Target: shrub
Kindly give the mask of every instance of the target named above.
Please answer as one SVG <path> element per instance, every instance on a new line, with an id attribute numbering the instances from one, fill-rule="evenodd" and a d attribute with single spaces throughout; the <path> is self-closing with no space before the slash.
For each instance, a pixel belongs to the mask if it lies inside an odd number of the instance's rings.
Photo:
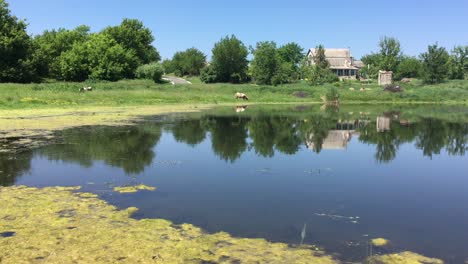
<path id="1" fill-rule="evenodd" d="M 315 65 L 314 65 L 312 66 L 311 66 L 307 75 L 308 75 L 309 82 L 313 85 L 321 85 L 327 83 L 333 83 L 339 81 L 339 79 L 331 70 L 327 69 L 323 69 Z"/>
<path id="2" fill-rule="evenodd" d="M 135 73 L 136 77 L 140 79 L 150 79 L 154 81 L 156 83 L 160 83 L 164 70 L 162 66 L 158 63 L 149 63 L 151 64 L 146 64 L 139 67 L 137 69 Z"/>
<path id="3" fill-rule="evenodd" d="M 209 67 L 206 67 L 201 70 L 200 77 L 201 81 L 205 82 L 206 83 L 213 83 L 217 82 L 217 74 L 215 68 L 211 66 L 207 66 Z"/>

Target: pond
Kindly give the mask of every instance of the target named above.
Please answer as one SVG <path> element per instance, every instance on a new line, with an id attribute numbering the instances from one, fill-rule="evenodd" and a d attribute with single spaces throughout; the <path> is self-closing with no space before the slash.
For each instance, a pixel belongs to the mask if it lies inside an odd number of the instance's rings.
<path id="1" fill-rule="evenodd" d="M 409 250 L 428 256 L 444 259 L 448 263 L 463 263 L 468 256 L 468 109 L 461 107 L 434 108 L 370 107 L 353 106 L 348 109 L 321 109 L 315 106 L 240 106 L 236 108 L 222 108 L 201 112 L 148 117 L 130 126 L 113 127 L 99 126 L 75 128 L 57 132 L 54 139 L 39 147 L 12 152 L 0 153 L 0 184 L 4 186 L 17 185 L 39 186 L 83 186 L 82 190 L 98 194 L 101 198 L 121 208 L 133 206 L 140 208 L 134 218 L 163 218 L 179 223 L 191 223 L 210 232 L 225 231 L 240 237 L 264 238 L 271 241 L 295 244 L 315 244 L 345 261 L 361 261 L 371 254 L 380 254 Z M 143 191 L 131 194 L 113 193 L 113 187 L 142 184 L 157 187 L 156 191 Z M 371 248 L 369 239 L 379 237 L 391 240 L 390 246 L 383 248 Z"/>

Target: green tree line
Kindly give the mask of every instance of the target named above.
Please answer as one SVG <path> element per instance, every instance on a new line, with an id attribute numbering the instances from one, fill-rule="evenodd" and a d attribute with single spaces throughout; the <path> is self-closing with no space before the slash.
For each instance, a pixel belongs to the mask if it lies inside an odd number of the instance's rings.
<path id="1" fill-rule="evenodd" d="M 153 43 L 155 39 L 152 33 L 141 21 L 134 19 L 124 19 L 120 25 L 108 27 L 99 32 L 91 32 L 89 27 L 84 25 L 71 29 L 57 29 L 47 30 L 36 36 L 31 36 L 26 33 L 27 24 L 22 20 L 12 15 L 5 0 L 0 0 L 0 82 L 37 82 L 47 79 L 53 79 L 67 81 L 83 81 L 89 79 L 116 81 L 121 79 L 144 78 L 159 82 L 164 73 L 173 73 L 179 76 L 199 76 L 204 83 L 222 82 L 239 83 L 252 81 L 264 85 L 278 85 L 295 82 L 306 78 L 312 86 L 338 81 L 337 76 L 331 72 L 329 63 L 326 59 L 323 46 L 319 45 L 313 57 L 308 58 L 301 46 L 294 42 L 279 46 L 273 41 L 262 41 L 249 48 L 234 35 L 224 37 L 214 44 L 211 54 L 211 60 L 207 63 L 207 55 L 194 47 L 175 53 L 172 58 L 159 62 L 161 58 Z M 468 77 L 468 46 L 456 46 L 449 52 L 437 44 L 429 45 L 427 51 L 416 57 L 404 55 L 399 41 L 392 37 L 383 37 L 379 42 L 379 51 L 365 55 L 362 59 L 366 66 L 361 70 L 361 74 L 368 78 L 376 78 L 379 70 L 393 71 L 395 80 L 406 78 L 421 78 L 427 83 L 437 83 L 447 79 L 463 79 Z M 251 62 L 247 57 L 252 54 Z"/>

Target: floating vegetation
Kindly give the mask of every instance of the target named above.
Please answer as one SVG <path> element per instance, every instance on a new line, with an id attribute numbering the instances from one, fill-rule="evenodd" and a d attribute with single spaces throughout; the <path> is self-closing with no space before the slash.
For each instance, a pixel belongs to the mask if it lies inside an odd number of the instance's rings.
<path id="1" fill-rule="evenodd" d="M 199 228 L 189 224 L 176 225 L 168 221 L 160 219 L 150 219 L 136 220 L 129 216 L 138 209 L 132 208 L 120 210 L 97 198 L 77 192 L 71 192 L 75 188 L 58 188 L 0 187 L 0 204 L 4 205 L 0 211 L 0 233 L 14 232 L 14 236 L 0 237 L 0 258 L 3 263 L 29 263 L 33 262 L 54 263 L 115 263 L 121 261 L 128 263 L 314 263 L 318 264 L 339 263 L 331 257 L 307 247 L 293 248 L 281 243 L 270 243 L 263 239 L 253 239 L 235 238 L 224 232 L 208 234 Z"/>
<path id="2" fill-rule="evenodd" d="M 374 238 L 376 239 L 372 239 L 371 242 L 372 245 L 377 247 L 381 247 L 385 246 L 389 244 L 389 240 L 382 238 Z"/>
<path id="3" fill-rule="evenodd" d="M 361 218 L 358 216 L 349 216 L 351 217 L 345 216 L 332 214 L 320 213 L 315 213 L 316 216 L 332 218 L 330 219 L 335 220 L 340 220 L 349 221 L 349 223 L 356 224 L 360 223 L 357 221 Z"/>
<path id="4" fill-rule="evenodd" d="M 445 263 L 442 260 L 433 258 L 426 257 L 412 252 L 407 251 L 405 252 L 397 253 L 378 256 L 373 256 L 368 259 L 368 263 L 375 264 L 441 264 Z"/>
<path id="5" fill-rule="evenodd" d="M 139 185 L 131 186 L 127 186 L 115 187 L 112 189 L 116 192 L 121 193 L 135 193 L 141 190 L 153 191 L 156 190 L 156 187 L 148 186 L 141 184 Z"/>

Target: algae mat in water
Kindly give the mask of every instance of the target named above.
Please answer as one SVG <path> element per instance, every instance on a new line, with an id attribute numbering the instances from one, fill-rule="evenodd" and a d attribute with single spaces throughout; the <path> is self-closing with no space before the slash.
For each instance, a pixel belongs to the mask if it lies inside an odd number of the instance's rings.
<path id="1" fill-rule="evenodd" d="M 168 221 L 160 219 L 135 220 L 129 217 L 137 208 L 119 210 L 99 199 L 94 194 L 73 192 L 76 188 L 67 188 L 59 187 L 38 189 L 20 186 L 0 188 L 0 203 L 3 207 L 0 211 L 0 263 L 113 263 L 117 262 L 136 263 L 256 263 L 338 263 L 333 258 L 310 248 L 292 248 L 285 244 L 268 242 L 262 239 L 248 239 L 234 238 L 226 233 L 207 234 L 197 227 L 187 224 L 175 225 Z"/>

